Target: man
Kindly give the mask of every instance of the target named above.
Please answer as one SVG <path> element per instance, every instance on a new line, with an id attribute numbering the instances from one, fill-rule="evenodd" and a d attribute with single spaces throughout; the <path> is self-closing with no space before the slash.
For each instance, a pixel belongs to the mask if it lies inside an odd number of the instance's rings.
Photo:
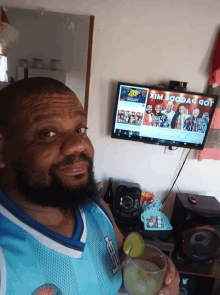
<path id="1" fill-rule="evenodd" d="M 129 116 L 126 112 L 124 119 L 124 122 L 122 122 L 127 124 L 129 121 Z"/>
<path id="2" fill-rule="evenodd" d="M 183 129 L 189 131 L 197 132 L 201 130 L 202 129 L 200 124 L 199 121 L 198 117 L 200 112 L 199 107 L 198 109 L 197 107 L 193 109 L 193 111 L 192 116 L 191 116 L 185 120 Z"/>
<path id="3" fill-rule="evenodd" d="M 127 123 L 127 120 L 124 114 L 122 114 L 121 117 L 120 123 Z"/>
<path id="4" fill-rule="evenodd" d="M 155 108 L 155 119 L 156 120 L 152 121 L 151 125 L 153 126 L 160 127 L 167 127 L 168 121 L 168 119 L 166 115 L 164 114 L 162 114 L 162 106 L 161 104 L 157 104 Z"/>
<path id="5" fill-rule="evenodd" d="M 129 122 L 129 124 L 136 124 L 136 120 L 133 115 L 130 115 Z"/>
<path id="6" fill-rule="evenodd" d="M 151 125 L 151 123 L 154 119 L 155 121 L 155 117 L 153 113 L 152 112 L 152 105 L 148 104 L 146 106 L 144 118 L 143 123 L 143 125 Z"/>
<path id="7" fill-rule="evenodd" d="M 161 113 L 166 115 L 168 120 L 167 122 L 167 126 L 165 127 L 170 128 L 171 128 L 171 122 L 175 113 L 173 110 L 173 108 L 174 106 L 172 101 L 169 101 L 166 107 L 166 110 L 162 110 Z"/>
<path id="8" fill-rule="evenodd" d="M 117 119 L 117 123 L 120 123 L 121 119 L 121 117 L 118 113 Z"/>
<path id="9" fill-rule="evenodd" d="M 199 132 L 204 133 L 205 133 L 209 123 L 210 117 L 209 119 L 209 114 L 210 113 L 207 112 L 203 113 L 202 118 L 199 119 L 199 123 L 201 127 L 201 130 L 200 128 Z"/>
<path id="10" fill-rule="evenodd" d="M 142 123 L 142 117 L 136 116 L 136 123 L 137 125 L 141 125 Z"/>
<path id="11" fill-rule="evenodd" d="M 51 294 L 85 295 L 89 294 L 114 295 L 118 292 L 122 282 L 121 270 L 118 255 L 123 243 L 123 237 L 114 220 L 111 212 L 106 203 L 99 198 L 93 175 L 93 165 L 94 149 L 86 134 L 87 124 L 84 110 L 76 95 L 62 83 L 49 78 L 31 78 L 26 80 L 22 80 L 8 86 L 0 92 L 2 101 L 0 120 L 0 167 L 2 171 L 0 181 L 1 185 L 0 196 L 0 251 L 1 289 L 6 295 L 11 294 L 17 295 L 24 294 L 38 295 L 43 294 Z M 174 295 L 178 294 L 178 275 L 170 259 L 162 291 Z"/>

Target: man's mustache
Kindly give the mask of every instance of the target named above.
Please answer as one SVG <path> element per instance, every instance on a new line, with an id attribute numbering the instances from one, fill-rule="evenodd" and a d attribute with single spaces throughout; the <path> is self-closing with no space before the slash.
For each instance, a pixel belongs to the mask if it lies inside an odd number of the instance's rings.
<path id="1" fill-rule="evenodd" d="M 55 173 L 56 170 L 69 165 L 73 165 L 76 161 L 85 161 L 89 163 L 89 169 L 91 170 L 93 167 L 93 159 L 90 158 L 90 157 L 83 153 L 79 153 L 81 154 L 73 154 L 66 157 L 65 160 L 59 163 L 52 165 L 49 170 L 50 171 L 50 175 Z M 24 175 L 24 168 L 21 162 L 17 161 L 13 161 L 12 164 L 13 167 L 16 172 L 21 174 Z"/>
<path id="2" fill-rule="evenodd" d="M 73 154 L 66 157 L 65 160 L 60 163 L 56 164 L 53 168 L 57 169 L 60 168 L 65 167 L 69 165 L 73 165 L 76 162 L 85 161 L 89 163 L 91 165 L 93 161 L 92 160 L 90 157 L 83 153 L 79 153 L 81 154 Z"/>

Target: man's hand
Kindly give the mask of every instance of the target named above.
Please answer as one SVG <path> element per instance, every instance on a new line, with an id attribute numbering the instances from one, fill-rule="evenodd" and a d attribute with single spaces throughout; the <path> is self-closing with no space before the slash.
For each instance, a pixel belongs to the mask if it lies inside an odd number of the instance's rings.
<path id="1" fill-rule="evenodd" d="M 179 293 L 179 281 L 180 283 L 179 275 L 173 263 L 170 258 L 165 255 L 167 259 L 167 269 L 164 278 L 164 282 L 163 286 L 159 292 L 158 295 L 178 295 Z M 117 244 L 119 252 L 119 254 L 121 262 L 121 268 L 124 269 L 125 263 L 126 254 L 123 251 L 123 244 L 126 238 L 122 234 L 118 228 L 115 222 L 111 211 L 106 203 L 101 198 L 100 203 L 105 207 L 112 219 L 115 232 L 116 236 Z"/>
<path id="2" fill-rule="evenodd" d="M 178 273 L 172 261 L 169 257 L 165 255 L 167 259 L 167 269 L 164 278 L 164 282 L 162 288 L 159 290 L 158 295 L 178 295 L 179 293 L 179 288 L 180 278 Z M 122 257 L 121 268 L 124 269 L 125 267 L 125 260 L 124 260 L 126 255 L 124 253 Z"/>
<path id="3" fill-rule="evenodd" d="M 178 295 L 179 293 L 179 288 L 180 278 L 178 273 L 171 259 L 167 256 L 166 255 L 167 261 L 167 269 L 164 278 L 164 282 L 163 286 L 160 290 L 158 294 L 159 295 Z"/>

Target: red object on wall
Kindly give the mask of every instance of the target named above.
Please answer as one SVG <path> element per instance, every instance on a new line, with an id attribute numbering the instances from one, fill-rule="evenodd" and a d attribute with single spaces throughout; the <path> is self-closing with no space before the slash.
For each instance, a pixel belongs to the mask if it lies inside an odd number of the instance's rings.
<path id="1" fill-rule="evenodd" d="M 220 33 L 219 31 L 218 38 L 216 44 L 214 53 L 212 63 L 210 68 L 211 70 L 209 80 L 209 85 L 211 85 L 215 83 L 218 84 L 215 86 L 220 86 Z"/>

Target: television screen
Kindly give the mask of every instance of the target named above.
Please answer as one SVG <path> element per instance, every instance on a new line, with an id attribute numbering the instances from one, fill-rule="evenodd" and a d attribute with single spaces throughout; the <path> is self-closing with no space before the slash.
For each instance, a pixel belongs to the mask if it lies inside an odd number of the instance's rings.
<path id="1" fill-rule="evenodd" d="M 196 149 L 203 149 L 212 118 L 217 104 L 218 96 L 201 93 L 171 90 L 125 83 L 119 82 L 118 85 L 113 124 L 111 138 L 117 138 L 138 141 L 146 143 L 161 145 L 182 147 Z"/>

